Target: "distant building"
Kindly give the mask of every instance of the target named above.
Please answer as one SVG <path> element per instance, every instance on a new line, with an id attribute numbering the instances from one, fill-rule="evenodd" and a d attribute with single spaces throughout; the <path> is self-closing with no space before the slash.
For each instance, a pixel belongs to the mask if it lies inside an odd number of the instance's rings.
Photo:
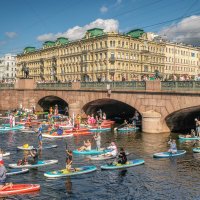
<path id="1" fill-rule="evenodd" d="M 16 75 L 16 55 L 9 54 L 5 54 L 1 59 L 0 57 L 0 80 L 11 80 L 15 79 Z"/>

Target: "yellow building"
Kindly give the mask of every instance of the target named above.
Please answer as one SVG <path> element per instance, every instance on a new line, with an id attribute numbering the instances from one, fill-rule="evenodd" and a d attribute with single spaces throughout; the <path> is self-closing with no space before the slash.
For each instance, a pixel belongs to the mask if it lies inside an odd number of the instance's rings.
<path id="1" fill-rule="evenodd" d="M 148 34 L 143 31 L 144 30 L 138 29 L 132 30 L 125 34 L 113 33 L 115 32 L 105 33 L 101 28 L 95 28 L 87 31 L 83 39 L 74 41 L 70 41 L 66 38 L 59 38 L 55 41 L 45 41 L 42 49 L 36 49 L 33 47 L 26 47 L 23 53 L 17 56 L 17 62 L 18 70 L 17 77 L 23 77 L 22 68 L 26 65 L 29 69 L 30 76 L 36 80 L 75 81 L 73 80 L 92 81 L 108 81 L 113 80 L 117 81 L 126 80 L 140 80 L 142 75 L 153 75 L 156 69 L 160 71 L 160 72 L 165 73 L 165 43 L 151 40 L 148 39 Z"/>
<path id="2" fill-rule="evenodd" d="M 200 52 L 198 48 L 195 48 L 190 45 L 186 45 L 175 43 L 171 43 L 167 42 L 165 48 L 165 54 L 166 58 L 165 63 L 165 73 L 166 77 L 168 77 L 172 74 L 180 75 L 184 75 L 195 76 L 199 74 L 199 64 Z"/>

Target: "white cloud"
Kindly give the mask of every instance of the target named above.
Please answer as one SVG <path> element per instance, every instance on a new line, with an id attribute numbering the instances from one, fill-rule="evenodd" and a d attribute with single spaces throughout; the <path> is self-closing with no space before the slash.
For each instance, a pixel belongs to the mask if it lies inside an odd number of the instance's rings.
<path id="1" fill-rule="evenodd" d="M 13 38 L 17 36 L 17 33 L 15 32 L 5 32 L 5 34 L 7 37 L 12 39 Z"/>
<path id="2" fill-rule="evenodd" d="M 186 18 L 182 20 L 176 24 L 173 24 L 168 27 L 163 28 L 160 32 L 159 34 L 166 37 L 168 39 L 172 41 L 178 42 L 182 42 L 188 44 L 196 45 L 200 45 L 200 16 L 194 15 L 196 16 L 191 16 Z"/>
<path id="3" fill-rule="evenodd" d="M 106 13 L 108 10 L 109 9 L 105 6 L 102 6 L 100 9 L 101 14 L 102 13 Z"/>
<path id="4" fill-rule="evenodd" d="M 117 0 L 116 3 L 118 5 L 122 3 L 122 0 Z"/>
<path id="5" fill-rule="evenodd" d="M 37 37 L 37 40 L 40 41 L 55 40 L 59 37 L 65 37 L 69 39 L 70 40 L 75 40 L 83 38 L 85 34 L 88 29 L 96 28 L 100 28 L 104 29 L 105 32 L 110 32 L 112 31 L 117 32 L 119 27 L 119 22 L 116 20 L 112 19 L 108 19 L 104 20 L 102 19 L 98 19 L 82 27 L 78 26 L 75 26 L 62 33 L 55 33 L 57 34 L 50 33 L 44 34 Z"/>

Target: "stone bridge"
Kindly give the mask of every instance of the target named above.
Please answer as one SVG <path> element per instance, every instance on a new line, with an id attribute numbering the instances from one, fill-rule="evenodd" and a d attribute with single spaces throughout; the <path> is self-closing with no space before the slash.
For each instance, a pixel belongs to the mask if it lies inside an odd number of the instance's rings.
<path id="1" fill-rule="evenodd" d="M 43 110 L 42 101 L 49 100 L 51 98 L 66 102 L 69 108 L 69 114 L 85 112 L 87 115 L 89 106 L 108 104 L 112 102 L 116 102 L 120 103 L 113 106 L 117 112 L 122 104 L 129 109 L 133 108 L 141 114 L 142 120 L 142 130 L 145 132 L 151 132 L 156 133 L 167 132 L 171 130 L 184 130 L 188 128 L 194 128 L 194 118 L 197 117 L 200 110 L 200 82 L 162 82 L 158 81 L 136 82 L 84 82 L 62 83 L 36 83 L 31 79 L 20 79 L 14 84 L 0 84 L 0 110 L 8 110 L 17 108 L 21 104 L 26 108 L 31 108 L 31 106 L 36 106 L 36 110 Z"/>

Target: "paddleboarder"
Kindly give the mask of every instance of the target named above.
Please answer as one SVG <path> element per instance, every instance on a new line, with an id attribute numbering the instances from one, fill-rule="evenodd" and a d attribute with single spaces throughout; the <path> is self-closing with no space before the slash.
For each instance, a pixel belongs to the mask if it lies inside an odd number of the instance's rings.
<path id="1" fill-rule="evenodd" d="M 125 152 L 123 148 L 120 148 L 120 151 L 118 157 L 118 163 L 122 164 L 126 164 L 127 161 L 127 157 Z"/>
<path id="2" fill-rule="evenodd" d="M 6 177 L 7 179 L 6 174 L 7 171 L 4 165 L 4 161 L 2 160 L 0 160 L 0 191 L 5 189 L 9 187 L 12 187 L 12 183 L 6 183 Z"/>
<path id="3" fill-rule="evenodd" d="M 101 145 L 101 138 L 100 133 L 96 133 L 98 134 L 95 134 L 94 139 L 96 141 L 97 151 L 100 151 Z"/>
<path id="4" fill-rule="evenodd" d="M 38 148 L 41 149 L 42 147 L 42 126 L 41 124 L 38 130 Z"/>
<path id="5" fill-rule="evenodd" d="M 170 145 L 170 150 L 169 148 L 168 152 L 173 153 L 177 153 L 177 151 L 176 140 L 172 139 L 174 140 L 169 139 L 171 140 L 167 143 Z"/>
<path id="6" fill-rule="evenodd" d="M 73 160 L 73 155 L 71 150 L 66 149 L 66 155 L 67 153 L 66 158 L 66 169 L 69 171 L 71 171 L 71 167 Z"/>

